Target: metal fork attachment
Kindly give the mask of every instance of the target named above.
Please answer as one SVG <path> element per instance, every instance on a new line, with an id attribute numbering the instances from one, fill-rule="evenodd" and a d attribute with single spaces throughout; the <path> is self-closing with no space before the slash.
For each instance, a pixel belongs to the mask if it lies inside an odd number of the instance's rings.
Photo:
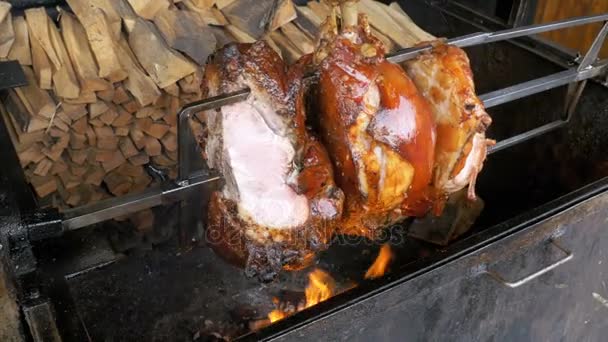
<path id="1" fill-rule="evenodd" d="M 605 22 L 591 47 L 578 66 L 556 73 L 485 94 L 479 96 L 486 108 L 489 108 L 564 85 L 569 85 L 564 115 L 558 120 L 498 142 L 488 153 L 492 153 L 512 146 L 562 126 L 569 121 L 587 80 L 604 74 L 608 68 L 608 59 L 597 61 L 598 54 L 608 33 L 608 14 L 580 17 L 544 24 L 525 26 L 493 32 L 481 32 L 450 39 L 446 43 L 461 47 L 465 47 L 495 42 L 581 25 L 599 22 Z M 205 170 L 197 170 L 191 162 L 200 156 L 189 122 L 192 114 L 215 109 L 244 100 L 249 96 L 249 89 L 244 89 L 236 92 L 210 98 L 189 104 L 182 108 L 178 114 L 178 182 L 168 182 L 141 193 L 106 200 L 66 211 L 62 222 L 63 230 L 73 230 L 158 205 L 183 200 L 193 191 L 221 179 Z M 412 59 L 433 48 L 430 44 L 401 50 L 387 56 L 388 60 L 397 63 Z"/>

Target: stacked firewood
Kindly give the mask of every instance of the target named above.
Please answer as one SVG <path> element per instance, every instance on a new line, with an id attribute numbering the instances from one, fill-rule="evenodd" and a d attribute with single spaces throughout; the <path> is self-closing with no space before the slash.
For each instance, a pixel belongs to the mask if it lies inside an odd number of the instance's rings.
<path id="1" fill-rule="evenodd" d="M 176 175 L 177 151 L 177 112 L 181 106 L 201 98 L 200 84 L 204 65 L 209 55 L 217 48 L 229 42 L 251 42 L 263 38 L 289 63 L 313 51 L 319 27 L 331 10 L 324 2 L 310 1 L 307 6 L 296 6 L 289 0 L 66 0 L 71 11 L 59 9 L 59 18 L 50 18 L 44 8 L 27 9 L 23 16 L 11 16 L 10 4 L 0 1 L 0 59 L 18 60 L 23 67 L 29 85 L 9 91 L 3 101 L 2 115 L 28 180 L 43 202 L 61 208 L 78 206 L 106 198 L 143 190 L 155 181 L 146 170 L 146 165 L 151 165 L 173 179 Z M 419 41 L 433 38 L 422 31 L 399 29 L 406 26 L 412 28 L 411 21 L 396 3 L 389 6 L 369 0 L 361 0 L 361 11 L 368 13 L 374 32 L 390 50 L 413 45 Z"/>

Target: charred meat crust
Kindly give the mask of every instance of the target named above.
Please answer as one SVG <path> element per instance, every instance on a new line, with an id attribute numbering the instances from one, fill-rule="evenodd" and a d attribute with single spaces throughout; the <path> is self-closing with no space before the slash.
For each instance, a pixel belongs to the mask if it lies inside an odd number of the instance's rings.
<path id="1" fill-rule="evenodd" d="M 335 223 L 341 217 L 344 195 L 334 182 L 332 165 L 324 148 L 305 126 L 305 86 L 303 80 L 304 71 L 309 67 L 311 56 L 306 57 L 288 69 L 278 55 L 262 41 L 251 44 L 231 44 L 218 51 L 209 61 L 202 86 L 207 97 L 249 87 L 255 97 L 271 104 L 273 111 L 284 120 L 285 131 L 277 133 L 288 138 L 295 150 L 293 162 L 294 179 L 285 180 L 294 191 L 307 199 L 309 208 L 308 219 L 302 224 L 295 227 L 276 229 L 259 225 L 247 218 L 240 217 L 238 198 L 227 198 L 222 191 L 213 193 L 209 206 L 208 226 L 206 232 L 208 244 L 221 256 L 233 264 L 245 268 L 246 275 L 257 276 L 262 280 L 270 280 L 282 269 L 297 269 L 306 266 L 313 261 L 316 252 L 325 249 L 335 229 Z M 208 127 L 207 146 L 213 137 L 222 140 L 221 131 L 212 132 Z M 230 172 L 230 165 L 224 164 L 221 169 Z M 210 117 L 223 115 L 218 111 L 214 111 Z M 220 165 L 216 162 L 210 164 L 211 168 Z"/>
<path id="2" fill-rule="evenodd" d="M 210 202 L 208 226 L 206 232 L 207 242 L 215 252 L 233 265 L 244 268 L 247 275 L 252 277 L 257 276 L 260 280 L 267 281 L 272 280 L 282 269 L 295 270 L 309 266 L 317 252 L 326 249 L 333 233 L 333 228 L 330 221 L 318 220 L 312 224 L 300 226 L 294 229 L 284 230 L 270 229 L 253 225 L 240 219 L 235 202 L 223 198 L 219 192 L 213 192 Z"/>

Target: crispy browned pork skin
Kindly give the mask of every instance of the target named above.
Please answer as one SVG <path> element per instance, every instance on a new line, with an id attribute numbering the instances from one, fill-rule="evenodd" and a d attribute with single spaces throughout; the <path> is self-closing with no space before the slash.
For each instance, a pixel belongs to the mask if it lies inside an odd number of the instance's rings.
<path id="1" fill-rule="evenodd" d="M 230 44 L 216 52 L 206 67 L 203 88 L 205 94 L 210 97 L 249 87 L 251 94 L 246 101 L 226 106 L 206 113 L 207 135 L 204 142 L 206 160 L 209 166 L 220 173 L 224 181 L 221 190 L 212 194 L 209 209 L 207 239 L 216 252 L 234 264 L 245 267 L 246 274 L 270 281 L 281 269 L 297 269 L 308 265 L 314 258 L 315 253 L 325 247 L 333 233 L 335 221 L 341 216 L 344 194 L 334 183 L 331 163 L 323 146 L 306 130 L 305 122 L 304 84 L 302 76 L 306 60 L 288 69 L 278 55 L 265 43 L 261 41 L 251 44 Z"/>
<path id="2" fill-rule="evenodd" d="M 420 216 L 425 214 L 433 203 L 434 191 L 431 185 L 436 141 L 436 129 L 429 103 L 422 95 L 401 67 L 386 60 L 384 47 L 371 33 L 365 15 L 358 15 L 355 1 L 341 1 L 342 23 L 338 33 L 335 15 L 329 18 L 324 25 L 315 59 L 318 65 L 319 81 L 317 89 L 319 122 L 322 138 L 333 161 L 337 183 L 347 196 L 343 222 L 340 227 L 342 233 L 373 237 L 379 228 L 408 216 Z"/>

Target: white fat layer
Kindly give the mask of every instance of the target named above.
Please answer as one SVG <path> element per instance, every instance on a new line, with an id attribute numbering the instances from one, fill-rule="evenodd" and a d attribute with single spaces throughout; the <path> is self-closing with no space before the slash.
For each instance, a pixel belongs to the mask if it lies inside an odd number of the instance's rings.
<path id="1" fill-rule="evenodd" d="M 307 198 L 296 193 L 287 183 L 295 153 L 294 148 L 287 137 L 278 135 L 274 132 L 286 132 L 286 128 L 282 120 L 271 117 L 277 115 L 266 105 L 261 105 L 259 101 L 250 98 L 250 100 L 222 107 L 224 153 L 234 180 L 232 185 L 227 182 L 224 195 L 238 203 L 240 217 L 250 220 L 259 225 L 276 229 L 288 229 L 304 224 L 309 216 L 309 207 Z M 272 122 L 274 129 L 269 126 L 268 122 Z"/>

